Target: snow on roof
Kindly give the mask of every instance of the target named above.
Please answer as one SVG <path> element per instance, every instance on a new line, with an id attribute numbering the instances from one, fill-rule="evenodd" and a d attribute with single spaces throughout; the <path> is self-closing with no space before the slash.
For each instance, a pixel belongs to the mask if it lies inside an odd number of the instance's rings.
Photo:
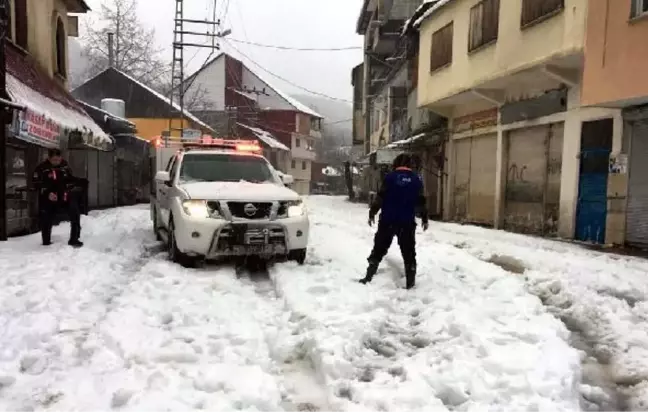
<path id="1" fill-rule="evenodd" d="M 150 87 L 139 81 L 135 79 L 129 75 L 121 71 L 114 68 L 109 68 L 96 75 L 95 78 L 107 71 L 112 69 L 138 85 L 167 104 L 167 105 L 171 105 L 170 99 L 164 96 Z M 182 111 L 183 115 L 195 123 L 206 129 L 215 133 L 214 129 L 202 121 L 197 117 L 185 109 Z M 173 102 L 172 107 L 179 112 L 181 112 L 179 105 Z"/>
<path id="2" fill-rule="evenodd" d="M 425 133 L 421 133 L 406 139 L 390 143 L 383 148 L 388 149 L 400 148 L 405 145 L 414 143 L 415 142 L 422 138 L 426 135 Z"/>
<path id="3" fill-rule="evenodd" d="M 82 130 L 91 133 L 101 141 L 107 143 L 112 143 L 113 139 L 108 136 L 86 113 L 82 113 L 67 107 L 60 103 L 43 95 L 24 84 L 12 75 L 8 73 L 6 75 L 7 89 L 10 95 L 19 105 L 23 105 L 37 113 L 46 116 L 63 127 L 73 130 Z"/>
<path id="4" fill-rule="evenodd" d="M 423 14 L 428 9 L 435 5 L 433 4 L 440 0 L 425 0 L 422 4 L 418 6 L 418 7 L 409 19 L 407 19 L 402 28 L 401 35 L 405 34 L 412 29 L 416 27 L 416 23 Z"/>
<path id="5" fill-rule="evenodd" d="M 247 65 L 244 65 L 253 75 L 257 77 L 269 87 L 275 91 L 281 97 L 285 100 L 292 106 L 299 111 L 306 114 L 323 119 L 323 116 L 304 104 L 300 102 L 296 99 L 282 91 L 264 78 L 251 68 Z"/>
<path id="6" fill-rule="evenodd" d="M 414 21 L 413 27 L 418 28 L 422 22 L 433 14 L 441 8 L 449 3 L 454 0 L 426 0 L 424 4 L 432 2 L 438 2 L 430 8 L 421 16 Z M 423 8 L 423 5 L 419 6 Z"/>
<path id="7" fill-rule="evenodd" d="M 290 151 L 290 149 L 282 143 L 277 140 L 268 132 L 262 129 L 253 127 L 239 122 L 237 122 L 237 125 L 241 126 L 248 129 L 254 133 L 257 137 L 265 143 L 272 148 L 281 150 L 286 151 Z"/>
<path id="8" fill-rule="evenodd" d="M 248 65 L 239 60 L 238 60 L 226 53 L 221 53 L 201 68 L 188 77 L 185 81 L 188 81 L 195 77 L 203 71 L 209 66 L 224 56 L 240 61 L 246 69 L 264 83 L 297 110 L 303 113 L 323 119 L 324 117 L 306 105 L 282 91 L 271 83 Z M 256 97 L 241 91 L 234 88 L 229 88 L 242 96 L 256 100 Z M 271 108 L 266 109 L 271 111 Z"/>

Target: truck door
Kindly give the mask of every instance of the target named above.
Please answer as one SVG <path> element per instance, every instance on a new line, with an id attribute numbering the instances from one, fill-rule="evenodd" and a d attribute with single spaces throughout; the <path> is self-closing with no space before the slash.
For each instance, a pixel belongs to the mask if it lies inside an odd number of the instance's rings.
<path id="1" fill-rule="evenodd" d="M 161 223 L 164 228 L 167 228 L 169 222 L 170 212 L 170 200 L 169 196 L 172 188 L 161 182 L 156 182 L 157 188 L 157 192 L 158 206 L 160 213 Z M 177 169 L 177 156 L 173 156 L 169 161 L 165 170 L 169 173 L 172 182 L 174 181 L 175 173 Z"/>

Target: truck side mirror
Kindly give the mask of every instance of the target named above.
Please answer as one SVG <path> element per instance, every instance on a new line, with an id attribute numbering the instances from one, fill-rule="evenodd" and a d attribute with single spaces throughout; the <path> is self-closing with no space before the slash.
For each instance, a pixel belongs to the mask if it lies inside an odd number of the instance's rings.
<path id="1" fill-rule="evenodd" d="M 164 185 L 171 186 L 171 180 L 169 172 L 165 171 L 160 171 L 156 173 L 155 178 L 156 182 L 166 184 Z"/>
<path id="2" fill-rule="evenodd" d="M 282 174 L 281 177 L 281 179 L 284 185 L 287 186 L 292 185 L 294 182 L 294 177 L 291 175 L 286 174 Z"/>

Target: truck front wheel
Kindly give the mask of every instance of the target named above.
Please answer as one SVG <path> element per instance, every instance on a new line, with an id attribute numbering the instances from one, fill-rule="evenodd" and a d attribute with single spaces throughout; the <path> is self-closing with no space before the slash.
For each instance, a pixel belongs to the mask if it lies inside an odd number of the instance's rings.
<path id="1" fill-rule="evenodd" d="M 177 245 L 176 241 L 175 230 L 175 226 L 172 217 L 169 224 L 169 234 L 168 249 L 169 259 L 173 262 L 181 265 L 186 268 L 194 268 L 197 264 L 198 260 L 186 255 L 180 251 Z"/>
<path id="2" fill-rule="evenodd" d="M 290 261 L 294 261 L 296 262 L 300 265 L 304 265 L 306 258 L 307 253 L 307 249 L 298 249 L 294 250 L 290 250 L 288 258 Z"/>

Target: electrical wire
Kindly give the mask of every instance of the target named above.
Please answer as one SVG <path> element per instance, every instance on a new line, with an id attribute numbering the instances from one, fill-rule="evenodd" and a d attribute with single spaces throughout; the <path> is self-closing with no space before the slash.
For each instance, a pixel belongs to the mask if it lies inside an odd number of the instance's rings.
<path id="1" fill-rule="evenodd" d="M 261 65 L 242 52 L 236 47 L 230 43 L 229 43 L 228 39 L 223 39 L 228 45 L 251 63 L 263 71 L 280 80 L 297 88 L 307 92 L 314 95 L 320 96 L 326 98 L 330 100 L 347 102 L 348 103 L 353 103 L 351 100 L 333 97 L 319 92 L 314 91 L 299 85 L 287 79 L 272 72 Z"/>
<path id="2" fill-rule="evenodd" d="M 305 48 L 282 46 L 265 44 L 248 41 L 237 39 L 229 38 L 228 40 L 233 42 L 266 48 L 270 48 L 282 50 L 301 51 L 338 51 L 361 50 L 363 47 L 355 46 L 344 47 L 332 48 Z"/>

